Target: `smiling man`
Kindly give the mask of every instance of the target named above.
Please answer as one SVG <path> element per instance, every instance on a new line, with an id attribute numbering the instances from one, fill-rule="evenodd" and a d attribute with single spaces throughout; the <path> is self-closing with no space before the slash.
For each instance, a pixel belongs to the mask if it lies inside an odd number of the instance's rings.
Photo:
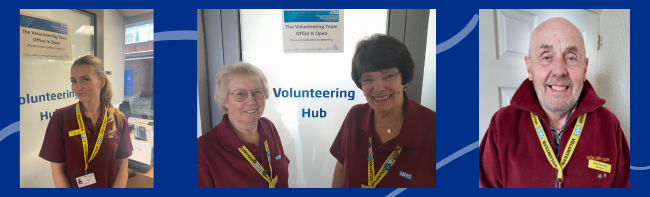
<path id="1" fill-rule="evenodd" d="M 589 60 L 586 56 L 584 40 L 580 31 L 568 20 L 561 18 L 552 18 L 539 25 L 532 33 L 529 48 L 529 56 L 525 57 L 528 77 L 520 86 L 512 98 L 510 105 L 499 110 L 493 117 L 480 146 L 479 159 L 479 187 L 586 187 L 591 188 L 630 187 L 630 169 L 629 148 L 619 122 L 615 115 L 602 106 L 606 102 L 598 96 L 586 77 Z"/>

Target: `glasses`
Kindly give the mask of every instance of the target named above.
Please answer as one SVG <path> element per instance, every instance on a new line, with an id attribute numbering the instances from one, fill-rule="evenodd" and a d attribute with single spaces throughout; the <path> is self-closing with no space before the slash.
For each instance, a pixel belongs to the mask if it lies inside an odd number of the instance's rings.
<path id="1" fill-rule="evenodd" d="M 388 84 L 394 82 L 399 74 L 393 71 L 386 71 L 388 72 L 384 72 L 379 76 L 364 76 L 358 80 L 361 82 L 362 86 L 370 87 L 373 86 L 376 77 L 380 77 L 380 81 L 384 83 L 384 84 Z"/>
<path id="2" fill-rule="evenodd" d="M 254 99 L 261 99 L 265 97 L 266 90 L 259 89 L 249 90 L 251 91 L 246 90 L 242 89 L 238 89 L 229 94 L 233 95 L 233 99 L 239 102 L 242 102 L 246 100 L 249 94 L 248 93 L 248 92 L 252 92 L 251 93 Z"/>

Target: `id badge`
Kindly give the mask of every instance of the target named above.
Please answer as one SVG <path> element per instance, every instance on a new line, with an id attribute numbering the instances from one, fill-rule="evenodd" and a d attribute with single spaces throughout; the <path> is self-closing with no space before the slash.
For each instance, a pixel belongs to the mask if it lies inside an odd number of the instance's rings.
<path id="1" fill-rule="evenodd" d="M 590 159 L 588 165 L 589 168 L 604 172 L 609 173 L 611 173 L 611 165 L 609 164 Z"/>
<path id="2" fill-rule="evenodd" d="M 94 173 L 92 173 L 82 176 L 76 178 L 76 182 L 78 183 L 78 187 L 81 188 L 86 186 L 91 185 L 96 183 L 96 179 L 95 178 Z"/>

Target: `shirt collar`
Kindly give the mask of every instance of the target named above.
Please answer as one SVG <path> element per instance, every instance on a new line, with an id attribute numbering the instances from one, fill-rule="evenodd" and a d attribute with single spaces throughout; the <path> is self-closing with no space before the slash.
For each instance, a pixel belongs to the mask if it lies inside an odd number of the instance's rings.
<path id="1" fill-rule="evenodd" d="M 233 151 L 245 145 L 245 142 L 240 139 L 235 133 L 229 120 L 228 114 L 224 114 L 221 121 L 217 126 L 217 132 L 219 139 L 227 151 Z M 267 140 L 267 129 L 258 118 L 258 123 L 257 128 L 258 126 L 259 138 L 261 142 Z"/>
<path id="2" fill-rule="evenodd" d="M 397 146 L 418 148 L 422 145 L 424 138 L 423 139 L 424 131 L 424 125 L 419 118 L 420 111 L 422 106 L 410 99 L 404 93 L 404 119 L 399 136 L 398 136 L 393 140 L 396 140 Z M 361 120 L 360 127 L 362 130 L 366 131 L 368 136 L 378 139 L 378 136 L 375 131 L 374 122 L 374 110 L 369 106 L 366 117 Z"/>
<path id="3" fill-rule="evenodd" d="M 103 101 L 100 100 L 100 104 L 101 108 L 100 114 L 98 120 L 99 121 L 103 121 L 104 113 L 105 113 L 105 109 Z M 81 102 L 79 102 L 79 109 L 82 116 L 82 118 L 86 118 L 91 120 L 92 122 L 92 119 L 85 114 L 83 108 L 83 103 Z M 95 124 L 97 123 L 93 123 L 93 125 Z"/>

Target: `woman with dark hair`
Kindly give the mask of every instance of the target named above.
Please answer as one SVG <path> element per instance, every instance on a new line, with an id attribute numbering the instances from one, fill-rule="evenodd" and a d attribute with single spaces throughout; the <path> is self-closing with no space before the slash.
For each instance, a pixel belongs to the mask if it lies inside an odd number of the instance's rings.
<path id="1" fill-rule="evenodd" d="M 56 110 L 49 121 L 42 147 L 39 156 L 44 159 L 51 162 L 52 174 L 55 187 L 60 188 L 80 187 L 91 188 L 126 188 L 127 176 L 128 158 L 132 153 L 132 147 L 129 129 L 125 116 L 117 109 L 113 107 L 111 100 L 113 95 L 110 81 L 104 74 L 104 66 L 101 60 L 91 55 L 87 55 L 76 60 L 72 65 L 70 78 L 72 90 L 79 99 L 78 103 Z"/>
<path id="2" fill-rule="evenodd" d="M 368 103 L 357 105 L 351 108 L 330 150 L 331 154 L 338 160 L 335 168 L 332 187 L 359 187 L 366 188 L 385 187 L 392 188 L 435 187 L 436 176 L 435 172 L 436 152 L 435 146 L 436 138 L 436 116 L 435 112 L 409 99 L 405 93 L 408 85 L 413 79 L 415 65 L 405 45 L 394 38 L 386 35 L 376 34 L 358 42 L 352 62 L 352 79 L 363 92 Z"/>

